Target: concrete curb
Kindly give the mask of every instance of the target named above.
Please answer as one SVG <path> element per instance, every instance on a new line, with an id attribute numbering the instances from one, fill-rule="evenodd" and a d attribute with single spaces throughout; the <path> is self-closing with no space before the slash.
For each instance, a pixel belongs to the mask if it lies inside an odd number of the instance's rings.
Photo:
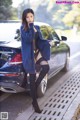
<path id="1" fill-rule="evenodd" d="M 78 111 L 78 107 L 80 103 L 80 92 L 79 92 L 75 99 L 74 99 L 72 103 L 69 107 L 64 116 L 62 119 L 63 120 L 76 120 L 77 115 L 76 117 Z"/>

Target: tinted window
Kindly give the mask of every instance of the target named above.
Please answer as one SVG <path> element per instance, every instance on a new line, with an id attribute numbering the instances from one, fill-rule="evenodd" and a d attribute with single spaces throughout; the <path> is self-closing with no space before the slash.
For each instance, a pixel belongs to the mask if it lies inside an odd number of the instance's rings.
<path id="1" fill-rule="evenodd" d="M 54 40 L 57 39 L 55 40 L 60 40 L 57 34 L 53 28 L 49 26 L 47 26 L 48 30 L 52 36 L 52 39 Z"/>
<path id="2" fill-rule="evenodd" d="M 40 27 L 41 32 L 44 39 L 47 40 L 45 39 L 52 40 L 53 39 L 52 34 L 48 31 L 47 26 L 44 25 Z"/>

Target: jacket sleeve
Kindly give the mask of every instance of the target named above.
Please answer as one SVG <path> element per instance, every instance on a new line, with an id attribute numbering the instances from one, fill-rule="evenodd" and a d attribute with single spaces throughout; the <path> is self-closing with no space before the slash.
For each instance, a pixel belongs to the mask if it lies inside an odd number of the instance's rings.
<path id="1" fill-rule="evenodd" d="M 26 43 L 31 43 L 33 41 L 34 37 L 34 32 L 33 25 L 31 23 L 29 30 L 25 31 L 23 26 L 21 26 L 21 37 L 22 41 L 24 41 Z"/>
<path id="2" fill-rule="evenodd" d="M 42 55 L 45 60 L 49 60 L 50 58 L 50 45 L 47 39 L 46 41 L 42 36 L 40 29 L 40 27 L 36 26 L 38 32 L 38 36 L 37 45 Z"/>
<path id="3" fill-rule="evenodd" d="M 43 39 L 40 28 L 41 27 L 37 26 L 38 35 L 39 39 Z"/>

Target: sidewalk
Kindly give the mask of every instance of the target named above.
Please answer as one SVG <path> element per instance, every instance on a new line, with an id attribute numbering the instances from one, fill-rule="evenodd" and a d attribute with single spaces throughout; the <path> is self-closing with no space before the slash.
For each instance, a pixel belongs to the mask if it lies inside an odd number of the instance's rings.
<path id="1" fill-rule="evenodd" d="M 48 90 L 47 95 L 46 94 L 43 98 L 39 99 L 39 105 L 41 106 L 39 107 L 43 109 L 42 113 L 40 114 L 35 113 L 32 109 L 31 106 L 29 108 L 16 118 L 16 120 L 24 120 L 22 119 L 27 120 L 78 120 L 80 119 L 73 119 L 73 115 L 74 116 L 77 109 L 80 103 L 80 65 L 77 66 L 79 67 L 76 67 L 73 71 L 68 73 L 68 76 L 67 74 L 62 77 L 57 83 L 56 81 L 56 84 Z M 79 118 L 78 115 L 77 118 Z M 74 117 L 76 118 L 76 116 Z"/>

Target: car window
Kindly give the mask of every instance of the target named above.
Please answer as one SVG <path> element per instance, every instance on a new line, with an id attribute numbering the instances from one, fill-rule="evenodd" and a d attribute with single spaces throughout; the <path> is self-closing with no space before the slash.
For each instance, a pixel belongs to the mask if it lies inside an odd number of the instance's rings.
<path id="1" fill-rule="evenodd" d="M 59 36 L 57 34 L 53 28 L 51 26 L 47 26 L 48 30 L 52 36 L 52 39 L 55 40 L 60 40 Z"/>
<path id="2" fill-rule="evenodd" d="M 42 35 L 43 39 L 48 40 L 52 40 L 53 37 L 52 36 L 50 32 L 48 31 L 47 26 L 44 25 L 40 27 L 40 28 Z"/>

